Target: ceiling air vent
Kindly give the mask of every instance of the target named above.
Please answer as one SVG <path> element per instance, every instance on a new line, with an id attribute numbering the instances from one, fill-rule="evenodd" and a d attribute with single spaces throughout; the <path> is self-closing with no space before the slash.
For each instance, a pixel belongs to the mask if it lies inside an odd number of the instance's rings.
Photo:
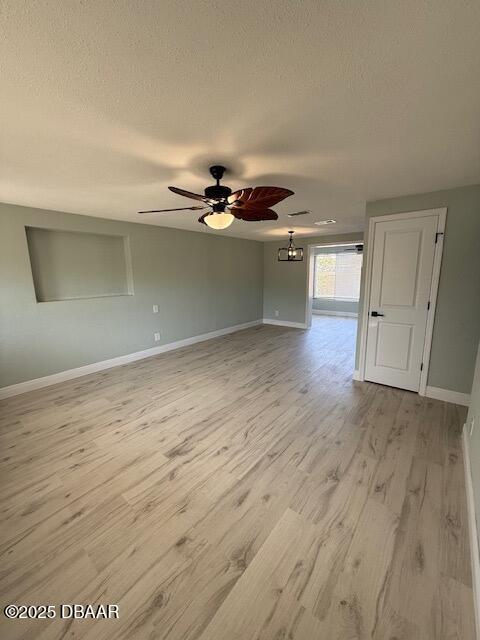
<path id="1" fill-rule="evenodd" d="M 288 214 L 287 213 L 288 217 L 293 217 L 305 215 L 312 213 L 308 210 L 303 210 L 305 211 L 301 211 L 293 213 Z"/>
<path id="2" fill-rule="evenodd" d="M 323 220 L 315 222 L 314 224 L 319 226 L 326 225 L 335 224 L 336 222 L 337 221 L 333 219 L 329 219 L 327 220 Z"/>

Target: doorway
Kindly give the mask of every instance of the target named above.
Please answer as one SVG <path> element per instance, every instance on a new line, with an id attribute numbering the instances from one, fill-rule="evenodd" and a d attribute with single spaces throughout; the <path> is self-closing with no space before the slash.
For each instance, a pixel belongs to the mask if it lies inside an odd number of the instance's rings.
<path id="1" fill-rule="evenodd" d="M 316 246 L 312 248 L 312 288 L 311 315 L 325 315 L 358 318 L 358 312 L 363 254 L 363 242 Z"/>
<path id="2" fill-rule="evenodd" d="M 307 294 L 306 325 L 311 329 L 309 339 L 315 342 L 314 352 L 330 350 L 335 352 L 335 359 L 353 372 L 355 368 L 355 340 L 357 333 L 358 311 L 363 254 L 363 240 L 342 243 L 315 245 L 310 246 L 308 252 Z"/>

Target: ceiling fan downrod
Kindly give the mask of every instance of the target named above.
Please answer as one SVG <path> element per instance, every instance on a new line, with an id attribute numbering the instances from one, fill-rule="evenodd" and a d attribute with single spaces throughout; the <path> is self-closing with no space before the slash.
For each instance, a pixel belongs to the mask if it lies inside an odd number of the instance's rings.
<path id="1" fill-rule="evenodd" d="M 217 202 L 226 202 L 227 198 L 231 195 L 232 191 L 229 187 L 224 186 L 220 185 L 220 181 L 223 177 L 226 168 L 220 165 L 215 165 L 210 167 L 210 172 L 212 176 L 216 181 L 216 185 L 213 185 L 205 188 L 204 193 L 205 193 L 205 197 Z"/>

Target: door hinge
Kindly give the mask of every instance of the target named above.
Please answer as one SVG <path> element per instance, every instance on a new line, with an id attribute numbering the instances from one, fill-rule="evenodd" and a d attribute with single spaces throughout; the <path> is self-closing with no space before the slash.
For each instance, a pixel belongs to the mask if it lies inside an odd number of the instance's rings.
<path id="1" fill-rule="evenodd" d="M 420 367 L 420 371 L 423 371 L 423 362 L 422 362 Z"/>
<path id="2" fill-rule="evenodd" d="M 431 309 L 430 308 L 430 301 L 428 301 L 427 306 L 427 310 Z"/>
<path id="3" fill-rule="evenodd" d="M 439 236 L 443 236 L 445 234 L 442 232 L 436 232 L 435 239 L 435 243 L 439 242 L 438 241 Z"/>

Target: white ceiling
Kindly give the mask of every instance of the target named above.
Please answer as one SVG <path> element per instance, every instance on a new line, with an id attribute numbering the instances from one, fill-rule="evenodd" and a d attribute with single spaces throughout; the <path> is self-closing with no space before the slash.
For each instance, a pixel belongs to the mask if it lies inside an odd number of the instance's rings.
<path id="1" fill-rule="evenodd" d="M 211 182 L 207 166 L 221 162 L 232 170 L 225 181 L 230 187 L 270 185 L 292 188 L 296 194 L 276 207 L 278 222 L 250 223 L 236 221 L 224 235 L 272 240 L 292 228 L 305 235 L 361 230 L 366 200 L 476 183 L 480 176 L 480 2 L 461 0 L 301 0 L 141 0 L 41 0 L 3 0 L 1 12 L 1 105 L 2 119 L 0 200 L 50 209 L 211 232 L 196 222 L 196 212 L 140 217 L 137 210 L 196 204 L 167 191 L 168 184 L 199 192 Z M 337 218 L 338 224 L 323 229 L 312 224 L 315 220 Z M 313 214 L 291 220 L 285 213 L 309 208 Z"/>

